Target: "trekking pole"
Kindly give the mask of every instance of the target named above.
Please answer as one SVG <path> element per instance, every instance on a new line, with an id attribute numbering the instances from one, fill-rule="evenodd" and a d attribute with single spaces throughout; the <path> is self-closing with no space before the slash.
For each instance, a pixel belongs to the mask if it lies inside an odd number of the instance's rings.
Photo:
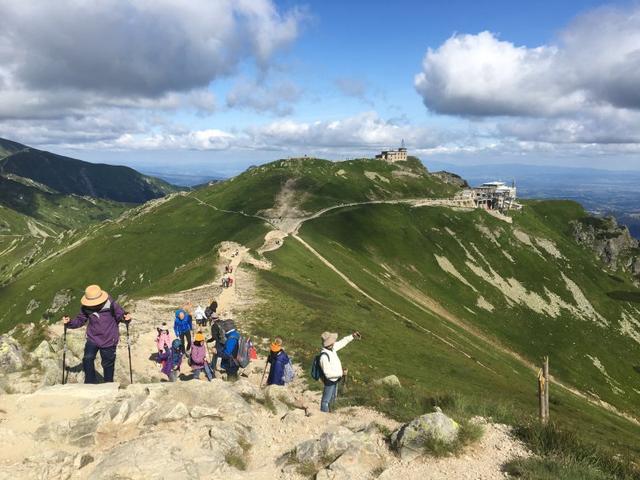
<path id="1" fill-rule="evenodd" d="M 67 328 L 67 324 L 64 324 L 63 342 L 63 346 L 62 367 L 62 384 L 64 385 L 66 382 L 65 376 L 66 366 L 66 357 L 67 345 L 66 340 Z"/>
<path id="2" fill-rule="evenodd" d="M 130 346 L 129 325 L 129 321 L 127 321 L 126 324 L 127 348 L 128 347 L 129 366 L 130 374 L 130 382 L 132 385 L 133 381 L 132 370 L 131 349 Z"/>
<path id="3" fill-rule="evenodd" d="M 261 388 L 264 381 L 264 378 L 266 374 L 267 370 L 268 363 L 269 363 L 267 358 L 267 361 L 266 361 L 263 373 L 260 384 L 260 388 Z"/>

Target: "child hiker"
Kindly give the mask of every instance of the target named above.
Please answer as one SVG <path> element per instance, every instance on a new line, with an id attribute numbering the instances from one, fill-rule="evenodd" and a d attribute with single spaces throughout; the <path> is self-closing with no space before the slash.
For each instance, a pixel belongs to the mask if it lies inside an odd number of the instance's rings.
<path id="1" fill-rule="evenodd" d="M 167 375 L 170 382 L 174 382 L 177 381 L 184 352 L 182 342 L 178 339 L 174 339 L 170 348 L 166 348 L 164 352 L 158 355 L 158 359 L 162 365 L 161 372 Z"/>
<path id="2" fill-rule="evenodd" d="M 166 348 L 170 348 L 171 342 L 169 330 L 166 323 L 163 322 L 160 326 L 156 327 L 157 331 L 156 343 L 158 354 L 160 354 L 164 352 Z"/>
<path id="3" fill-rule="evenodd" d="M 282 347 L 283 342 L 281 337 L 277 336 L 271 345 L 270 352 L 267 362 L 270 366 L 269 372 L 267 380 L 267 385 L 285 385 L 285 383 L 290 383 L 293 371 L 291 367 L 290 360 L 288 356 Z M 287 375 L 284 374 L 286 370 Z"/>
<path id="4" fill-rule="evenodd" d="M 190 354 L 189 363 L 191 367 L 194 379 L 199 379 L 205 365 L 206 357 L 206 352 L 205 337 L 201 330 L 198 330 L 194 338 L 194 342 Z"/>

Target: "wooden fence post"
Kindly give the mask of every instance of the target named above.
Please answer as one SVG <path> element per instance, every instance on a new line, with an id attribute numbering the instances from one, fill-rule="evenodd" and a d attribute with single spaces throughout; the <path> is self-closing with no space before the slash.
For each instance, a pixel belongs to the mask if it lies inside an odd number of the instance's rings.
<path id="1" fill-rule="evenodd" d="M 550 385 L 549 376 L 549 357 L 545 355 L 544 364 L 544 372 L 543 372 L 545 380 L 544 386 L 545 386 L 544 398 L 545 402 L 545 422 L 546 424 L 549 420 L 549 383 Z"/>
<path id="2" fill-rule="evenodd" d="M 538 374 L 538 389 L 539 411 L 539 418 L 541 423 L 545 423 L 545 410 L 546 412 L 545 403 L 545 379 L 543 374 L 543 370 L 541 369 Z"/>

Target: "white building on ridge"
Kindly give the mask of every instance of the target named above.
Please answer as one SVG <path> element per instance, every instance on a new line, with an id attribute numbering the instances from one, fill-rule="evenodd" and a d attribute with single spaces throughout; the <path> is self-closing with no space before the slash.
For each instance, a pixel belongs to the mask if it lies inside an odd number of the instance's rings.
<path id="1" fill-rule="evenodd" d="M 505 182 L 495 181 L 484 183 L 477 187 L 471 188 L 465 191 L 463 195 L 468 198 L 472 198 L 476 206 L 484 209 L 502 211 L 514 209 L 518 210 L 522 208 L 521 204 L 517 203 L 517 190 L 515 186 L 515 182 L 509 187 Z"/>

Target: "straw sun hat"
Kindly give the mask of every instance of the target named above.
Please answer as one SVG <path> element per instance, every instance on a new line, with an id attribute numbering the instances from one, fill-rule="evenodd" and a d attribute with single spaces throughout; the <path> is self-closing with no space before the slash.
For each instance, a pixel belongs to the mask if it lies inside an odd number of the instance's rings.
<path id="1" fill-rule="evenodd" d="M 90 285 L 85 289 L 85 293 L 81 299 L 81 304 L 88 307 L 91 307 L 99 305 L 105 302 L 108 298 L 108 293 L 104 291 L 97 285 Z"/>

